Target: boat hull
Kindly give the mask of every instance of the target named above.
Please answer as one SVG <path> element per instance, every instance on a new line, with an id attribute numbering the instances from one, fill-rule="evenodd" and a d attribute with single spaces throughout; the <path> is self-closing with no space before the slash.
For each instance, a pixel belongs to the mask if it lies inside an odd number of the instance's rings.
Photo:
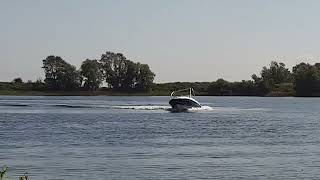
<path id="1" fill-rule="evenodd" d="M 200 108 L 201 106 L 197 101 L 191 98 L 174 98 L 170 100 L 169 103 L 172 106 L 173 110 L 182 111 L 189 110 L 187 109 L 194 108 Z"/>

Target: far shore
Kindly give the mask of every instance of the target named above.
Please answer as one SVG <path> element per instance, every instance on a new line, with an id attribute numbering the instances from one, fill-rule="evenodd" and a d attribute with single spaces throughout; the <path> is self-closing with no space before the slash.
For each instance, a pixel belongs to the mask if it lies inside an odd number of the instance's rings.
<path id="1" fill-rule="evenodd" d="M 12 90 L 0 90 L 0 95 L 7 96 L 170 96 L 170 92 L 161 91 L 141 92 L 128 92 L 108 91 L 100 91 L 102 90 L 96 91 L 34 91 Z M 220 95 L 209 95 L 205 92 L 201 92 L 196 95 L 199 96 L 238 96 L 259 97 L 295 97 L 293 94 L 280 92 L 279 93 L 275 92 L 270 93 L 264 96 L 251 96 L 238 94 L 228 95 L 224 94 Z"/>

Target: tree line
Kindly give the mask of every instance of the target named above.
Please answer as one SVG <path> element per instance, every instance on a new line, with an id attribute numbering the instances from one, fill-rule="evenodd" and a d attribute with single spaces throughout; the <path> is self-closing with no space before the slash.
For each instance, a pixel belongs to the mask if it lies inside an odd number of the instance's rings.
<path id="1" fill-rule="evenodd" d="M 96 91 L 104 82 L 108 88 L 118 91 L 149 91 L 152 85 L 155 75 L 150 69 L 147 64 L 136 63 L 128 59 L 122 53 L 115 53 L 107 51 L 106 53 L 101 55 L 101 59 L 98 60 L 94 59 L 93 60 L 87 59 L 82 62 L 80 69 L 76 69 L 76 67 L 68 63 L 60 57 L 52 55 L 43 60 L 43 67 L 45 74 L 44 82 L 47 90 L 53 90 L 65 91 L 74 90 L 85 90 Z"/>
<path id="2" fill-rule="evenodd" d="M 83 61 L 79 69 L 68 63 L 60 57 L 51 55 L 42 61 L 45 74 L 44 82 L 40 78 L 35 82 L 28 81 L 24 84 L 21 78 L 16 78 L 10 83 L 0 83 L 0 89 L 34 90 L 35 91 L 91 91 L 100 92 L 106 89 L 118 92 L 147 92 L 152 95 L 167 95 L 172 91 L 185 88 L 193 87 L 198 95 L 216 95 L 259 96 L 320 96 L 320 63 L 310 64 L 302 62 L 298 64 L 289 70 L 284 63 L 273 61 L 269 65 L 262 68 L 259 74 L 253 74 L 250 80 L 243 80 L 239 82 L 230 82 L 223 79 L 219 79 L 211 82 L 184 82 L 162 83 L 153 83 L 155 75 L 150 69 L 148 65 L 137 62 L 133 62 L 120 53 L 107 52 L 102 54 L 100 59 L 87 59 Z"/>
<path id="3" fill-rule="evenodd" d="M 255 74 L 251 75 L 251 80 L 243 80 L 239 82 L 230 82 L 220 78 L 218 80 L 211 82 L 197 82 L 193 83 L 187 82 L 180 82 L 160 84 L 155 84 L 153 89 L 162 91 L 166 90 L 171 91 L 184 88 L 193 87 L 198 94 L 203 95 L 209 95 L 218 96 L 223 95 L 246 96 L 320 96 L 320 62 L 313 65 L 303 62 L 293 67 L 291 72 L 288 68 L 287 69 L 285 64 L 280 62 L 272 61 L 268 67 L 264 66 L 261 70 L 259 75 Z"/>
<path id="4" fill-rule="evenodd" d="M 229 82 L 222 79 L 218 79 L 217 81 L 211 83 L 208 87 L 208 94 L 215 95 L 219 94 L 222 95 L 224 94 L 229 95 L 245 95 L 264 96 L 268 95 L 273 96 L 320 96 L 320 62 L 313 65 L 304 62 L 300 63 L 293 67 L 291 72 L 288 68 L 287 69 L 285 64 L 280 62 L 272 61 L 269 67 L 263 67 L 259 75 L 254 74 L 251 76 L 252 80 L 243 81 L 239 82 Z"/>

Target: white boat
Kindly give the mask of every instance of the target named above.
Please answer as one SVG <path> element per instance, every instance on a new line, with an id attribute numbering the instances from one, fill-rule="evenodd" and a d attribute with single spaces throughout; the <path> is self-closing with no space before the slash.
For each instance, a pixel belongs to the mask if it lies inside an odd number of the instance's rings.
<path id="1" fill-rule="evenodd" d="M 175 111 L 185 111 L 192 108 L 199 108 L 201 107 L 200 103 L 193 98 L 192 99 L 193 92 L 194 92 L 192 88 L 187 88 L 189 89 L 184 89 L 176 91 L 173 91 L 171 94 L 171 98 L 169 102 L 169 103 L 172 107 L 172 110 Z M 187 92 L 185 91 L 189 91 L 189 95 L 178 95 L 179 92 Z"/>

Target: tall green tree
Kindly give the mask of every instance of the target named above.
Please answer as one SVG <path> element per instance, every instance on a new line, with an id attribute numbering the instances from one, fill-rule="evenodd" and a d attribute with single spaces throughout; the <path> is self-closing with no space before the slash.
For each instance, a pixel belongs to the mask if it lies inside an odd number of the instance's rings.
<path id="1" fill-rule="evenodd" d="M 79 88 L 81 84 L 81 79 L 80 72 L 76 70 L 76 67 L 64 61 L 61 57 L 52 55 L 47 57 L 47 58 L 43 60 L 43 68 L 45 72 L 45 81 L 47 88 L 51 89 L 52 90 L 73 90 Z"/>
<path id="2" fill-rule="evenodd" d="M 294 86 L 296 91 L 296 95 L 299 96 L 309 96 L 320 95 L 320 66 L 319 62 L 314 65 L 312 65 L 304 63 L 301 63 L 293 67 L 294 82 Z"/>
<path id="3" fill-rule="evenodd" d="M 253 79 L 254 85 L 254 89 L 256 90 L 254 90 L 256 95 L 264 95 L 270 91 L 271 90 L 267 88 L 262 78 L 257 76 L 258 75 L 254 74 L 250 77 Z"/>
<path id="4" fill-rule="evenodd" d="M 84 84 L 83 87 L 89 90 L 94 90 L 98 89 L 103 80 L 103 73 L 101 68 L 101 64 L 96 60 L 92 60 L 88 59 L 84 61 L 83 60 L 81 67 L 81 74 L 83 77 Z"/>
<path id="5" fill-rule="evenodd" d="M 147 91 L 152 87 L 155 74 L 152 72 L 147 64 L 143 64 L 137 63 L 137 76 L 135 88 L 138 90 Z"/>
<path id="6" fill-rule="evenodd" d="M 119 53 L 115 53 L 107 51 L 104 55 L 103 53 L 100 60 L 101 65 L 102 63 L 103 72 L 105 77 L 106 83 L 107 83 L 114 89 L 119 90 L 124 86 L 123 84 L 123 80 L 126 76 L 126 58 L 123 54 Z"/>
<path id="7" fill-rule="evenodd" d="M 126 61 L 125 62 L 125 67 L 126 65 L 125 72 L 126 72 L 125 75 L 122 80 L 122 88 L 126 90 L 132 90 L 136 87 L 135 86 L 137 79 L 138 68 L 137 64 L 129 60 L 128 60 Z"/>
<path id="8" fill-rule="evenodd" d="M 284 63 L 272 61 L 269 67 L 263 67 L 263 69 L 261 71 L 261 78 L 254 74 L 255 75 L 252 75 L 253 80 L 260 86 L 262 85 L 265 86 L 261 89 L 266 89 L 267 91 L 271 91 L 275 86 L 277 84 L 285 83 L 289 83 L 293 81 L 292 75 L 290 71 L 286 68 Z"/>
<path id="9" fill-rule="evenodd" d="M 269 68 L 265 67 L 263 69 L 261 72 L 261 76 L 263 80 L 263 81 L 268 82 L 269 80 L 270 84 L 276 84 L 292 82 L 292 78 L 291 73 L 285 66 L 285 64 L 280 62 L 280 63 L 273 61 L 272 61 Z"/>
<path id="10" fill-rule="evenodd" d="M 100 61 L 106 82 L 109 86 L 115 90 L 148 90 L 151 88 L 155 75 L 150 69 L 148 65 L 146 64 L 135 63 L 127 59 L 123 54 L 110 52 L 107 51 L 105 54 L 102 54 Z"/>

